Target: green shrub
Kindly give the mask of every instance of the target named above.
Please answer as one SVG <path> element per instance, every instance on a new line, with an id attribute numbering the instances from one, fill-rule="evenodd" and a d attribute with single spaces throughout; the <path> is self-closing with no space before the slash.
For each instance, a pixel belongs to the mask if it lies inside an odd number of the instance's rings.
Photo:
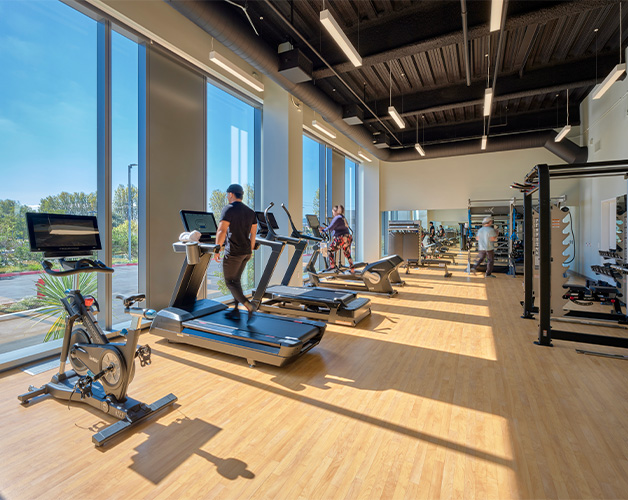
<path id="1" fill-rule="evenodd" d="M 34 309 L 42 306 L 43 304 L 41 300 L 35 296 L 30 297 L 26 297 L 16 302 L 5 304 L 0 304 L 0 314 L 5 314 L 17 312 Z"/>

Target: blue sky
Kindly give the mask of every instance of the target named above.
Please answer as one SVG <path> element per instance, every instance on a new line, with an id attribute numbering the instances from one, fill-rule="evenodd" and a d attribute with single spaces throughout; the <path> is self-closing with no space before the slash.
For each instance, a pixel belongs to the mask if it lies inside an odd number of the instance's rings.
<path id="1" fill-rule="evenodd" d="M 62 192 L 92 192 L 96 190 L 97 176 L 97 22 L 56 0 L 0 0 L 0 66 L 3 70 L 0 86 L 0 199 L 12 199 L 28 205 L 37 205 L 42 197 Z M 208 189 L 224 189 L 232 182 L 248 177 L 253 183 L 253 107 L 208 84 Z M 114 32 L 112 40 L 112 182 L 114 191 L 119 184 L 127 185 L 127 165 L 138 162 L 137 134 L 138 122 L 138 44 Z M 137 186 L 137 168 L 132 168 L 132 182 Z"/>
<path id="2" fill-rule="evenodd" d="M 314 213 L 313 206 L 314 195 L 319 186 L 319 164 L 320 158 L 319 147 L 319 143 L 304 135 L 303 138 L 303 215 Z"/>

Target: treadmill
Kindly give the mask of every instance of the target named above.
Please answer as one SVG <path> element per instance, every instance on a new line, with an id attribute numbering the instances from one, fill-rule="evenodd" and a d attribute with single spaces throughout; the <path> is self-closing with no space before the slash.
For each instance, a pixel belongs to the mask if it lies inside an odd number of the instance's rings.
<path id="1" fill-rule="evenodd" d="M 169 306 L 158 312 L 151 325 L 150 332 L 166 338 L 169 342 L 189 344 L 245 358 L 252 368 L 259 361 L 276 366 L 282 366 L 307 352 L 318 344 L 322 338 L 326 327 L 324 323 L 302 319 L 298 320 L 254 312 L 254 321 L 247 325 L 247 314 L 242 314 L 240 318 L 233 319 L 226 316 L 229 308 L 223 303 L 208 299 L 197 299 L 198 292 L 205 283 L 207 269 L 212 258 L 221 248 L 215 242 L 217 226 L 213 213 L 181 210 L 181 215 L 186 231 L 198 230 L 201 234 L 200 242 L 174 242 L 173 250 L 186 255 Z M 268 284 L 284 246 L 282 243 L 256 238 L 256 243 L 271 247 L 271 255 L 252 301 L 259 301 Z"/>
<path id="2" fill-rule="evenodd" d="M 319 287 L 352 290 L 360 292 L 384 295 L 391 297 L 399 293 L 392 287 L 392 280 L 396 279 L 403 283 L 400 279 L 398 269 L 405 261 L 398 255 L 390 255 L 372 263 L 367 264 L 361 269 L 356 269 L 355 273 L 341 272 L 334 270 L 316 271 L 315 264 L 320 253 L 320 243 L 325 239 L 320 232 L 320 225 L 316 215 L 308 214 L 306 218 L 315 238 L 319 244 L 314 246 L 314 251 L 306 267 L 310 280 L 310 286 Z"/>
<path id="3" fill-rule="evenodd" d="M 330 323 L 354 326 L 371 314 L 371 301 L 367 298 L 357 297 L 357 292 L 321 288 L 289 286 L 290 281 L 297 267 L 301 262 L 302 256 L 309 240 L 317 240 L 302 233 L 295 228 L 287 208 L 282 204 L 290 220 L 293 230 L 291 237 L 279 236 L 275 232 L 279 227 L 272 212 L 256 212 L 258 224 L 258 235 L 267 240 L 276 241 L 294 246 L 295 250 L 289 265 L 280 284 L 267 287 L 263 295 L 266 300 L 262 301 L 259 305 L 259 309 L 265 312 L 323 320 Z"/>

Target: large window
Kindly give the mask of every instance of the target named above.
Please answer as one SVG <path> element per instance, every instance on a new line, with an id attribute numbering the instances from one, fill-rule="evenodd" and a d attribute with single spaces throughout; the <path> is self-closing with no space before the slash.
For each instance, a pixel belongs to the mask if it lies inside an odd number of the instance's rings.
<path id="1" fill-rule="evenodd" d="M 316 215 L 321 221 L 321 163 L 323 166 L 325 162 L 324 147 L 320 144 L 304 134 L 303 139 L 303 195 L 303 218 L 302 225 L 304 232 L 311 235 L 312 233 L 307 221 L 306 215 L 311 214 Z M 311 257 L 313 252 L 312 244 L 309 243 L 303 255 L 303 277 L 307 279 L 307 274 L 305 268 Z M 323 196 L 325 189 L 323 185 Z M 316 262 L 315 267 L 320 264 Z"/>
<path id="2" fill-rule="evenodd" d="M 228 204 L 226 189 L 232 183 L 242 184 L 244 191 L 243 203 L 255 209 L 255 195 L 254 190 L 256 157 L 258 157 L 256 145 L 260 144 L 260 110 L 209 83 L 207 87 L 207 189 L 208 211 L 213 212 L 218 223 L 223 208 Z M 212 260 L 209 267 L 207 279 L 208 298 L 229 295 L 222 273 L 222 265 Z M 244 290 L 253 288 L 255 284 L 255 257 L 249 261 L 242 278 L 242 282 Z"/>
<path id="3" fill-rule="evenodd" d="M 115 271 L 112 277 L 112 289 L 114 293 L 127 295 L 138 293 L 138 53 L 139 47 L 137 43 L 113 31 L 112 36 L 112 191 L 112 258 Z M 114 299 L 112 324 L 128 321 L 128 315 L 124 315 L 122 302 Z"/>
<path id="4" fill-rule="evenodd" d="M 0 2 L 0 66 L 3 72 L 0 81 L 0 204 L 0 341 L 0 353 L 40 343 L 46 338 L 58 337 L 61 332 L 52 328 L 54 319 L 41 315 L 47 303 L 59 307 L 58 294 L 40 272 L 40 256 L 29 252 L 24 213 L 30 211 L 82 214 L 95 214 L 97 209 L 97 22 L 60 2 Z M 95 283 L 88 285 L 95 294 Z"/>
<path id="5" fill-rule="evenodd" d="M 356 254 L 357 224 L 356 203 L 357 205 L 356 190 L 356 186 L 357 164 L 346 157 L 345 162 L 345 193 L 344 197 L 345 215 L 347 222 L 352 230 L 353 240 L 351 251 L 354 261 Z"/>

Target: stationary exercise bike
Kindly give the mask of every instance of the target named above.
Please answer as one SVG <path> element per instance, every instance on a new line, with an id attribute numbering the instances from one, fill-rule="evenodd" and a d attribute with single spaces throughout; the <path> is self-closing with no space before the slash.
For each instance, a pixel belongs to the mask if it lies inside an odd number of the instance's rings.
<path id="1" fill-rule="evenodd" d="M 143 319 L 152 319 L 156 314 L 154 310 L 140 308 L 135 305 L 145 300 L 144 294 L 115 297 L 123 301 L 124 311 L 133 317 L 130 331 L 123 329 L 120 333 L 126 337 L 126 343 L 110 343 L 95 317 L 100 310 L 97 300 L 92 296 L 83 296 L 78 288 L 78 273 L 113 273 L 113 269 L 96 260 L 81 258 L 77 260 L 65 260 L 70 256 L 83 255 L 101 247 L 95 217 L 28 213 L 27 220 L 32 251 L 44 251 L 44 256 L 58 258 L 62 270 L 54 270 L 50 261 L 44 260 L 41 265 L 46 273 L 53 276 L 75 276 L 74 290 L 66 290 L 64 297 L 60 299 L 67 313 L 59 369 L 50 382 L 38 388 L 31 386 L 28 392 L 17 397 L 23 404 L 40 395 L 49 394 L 58 399 L 88 404 L 121 420 L 93 434 L 92 440 L 96 446 L 101 446 L 125 430 L 176 401 L 176 397 L 172 393 L 149 406 L 126 395 L 127 389 L 133 379 L 135 371 L 135 358 L 139 359 L 141 367 L 151 363 L 151 347 L 137 345 Z M 64 371 L 68 357 L 73 370 Z"/>

